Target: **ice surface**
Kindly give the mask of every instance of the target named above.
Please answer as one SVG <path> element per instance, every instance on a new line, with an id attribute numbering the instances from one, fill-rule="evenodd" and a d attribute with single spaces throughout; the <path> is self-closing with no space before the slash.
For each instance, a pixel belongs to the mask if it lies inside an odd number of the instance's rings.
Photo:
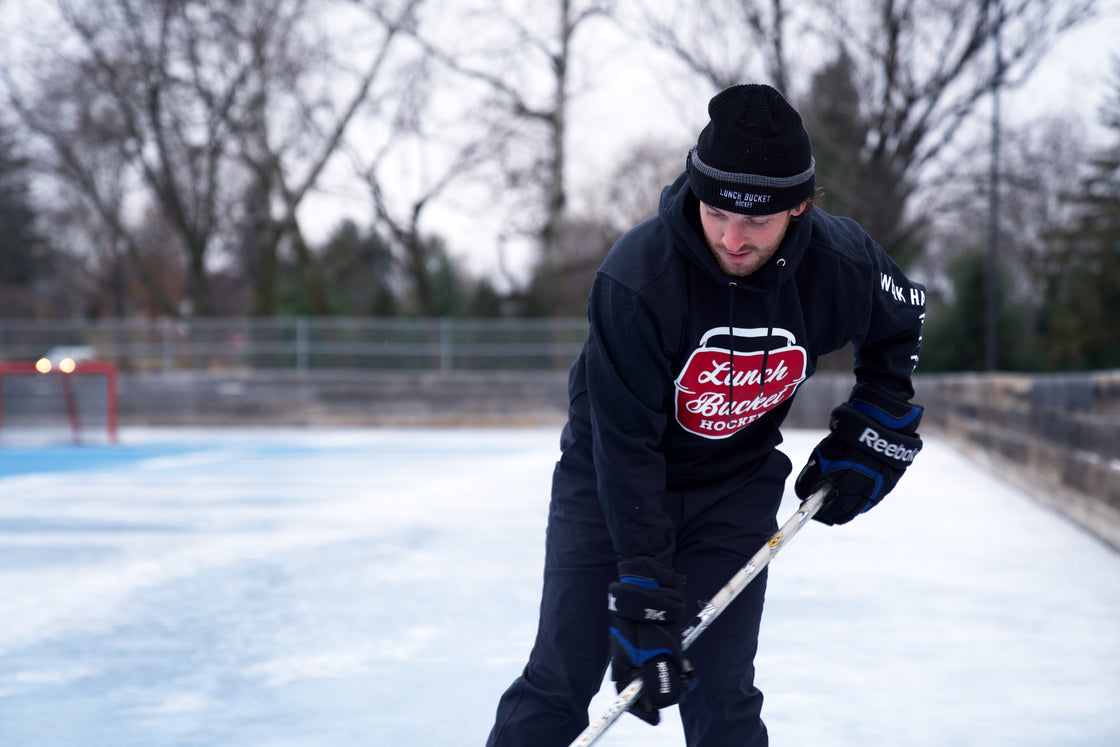
<path id="1" fill-rule="evenodd" d="M 523 665 L 535 630 L 549 480 L 557 452 L 558 428 L 473 430 L 128 430 L 117 447 L 0 448 L 0 744 L 27 747 L 199 745 L 252 747 L 362 745 L 445 747 L 483 744 L 500 694 Z M 773 745 L 1031 746 L 1120 745 L 1120 556 L 932 437 L 922 456 L 883 506 L 845 527 L 806 526 L 773 562 L 758 665 Z M 678 720 L 673 709 L 657 729 L 625 715 L 600 742 L 606 747 L 682 745 Z M 798 465 L 821 433 L 791 430 L 784 448 Z M 607 687 L 591 708 L 597 714 L 613 691 Z M 794 511 L 790 494 L 780 518 Z"/>

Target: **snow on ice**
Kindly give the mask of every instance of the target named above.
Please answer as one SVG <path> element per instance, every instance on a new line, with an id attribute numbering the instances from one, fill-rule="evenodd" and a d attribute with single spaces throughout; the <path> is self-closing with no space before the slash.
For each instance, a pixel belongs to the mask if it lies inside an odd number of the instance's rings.
<path id="1" fill-rule="evenodd" d="M 549 484 L 558 441 L 558 428 L 470 430 L 124 430 L 119 447 L 0 447 L 0 744 L 24 747 L 173 745 L 275 747 L 378 745 L 441 747 L 483 745 L 499 695 L 523 665 L 534 635 Z M 937 440 L 930 438 L 913 468 L 883 505 L 846 527 L 806 526 L 773 562 L 758 667 L 772 744 L 1029 747 L 1120 745 L 1120 555 Z M 600 742 L 606 747 L 682 745 L 679 722 L 672 708 L 657 729 L 625 715 Z M 798 466 L 822 433 L 791 430 L 783 447 Z M 614 693 L 608 682 L 590 710 L 597 714 Z M 791 514 L 797 501 L 788 493 L 780 518 Z"/>

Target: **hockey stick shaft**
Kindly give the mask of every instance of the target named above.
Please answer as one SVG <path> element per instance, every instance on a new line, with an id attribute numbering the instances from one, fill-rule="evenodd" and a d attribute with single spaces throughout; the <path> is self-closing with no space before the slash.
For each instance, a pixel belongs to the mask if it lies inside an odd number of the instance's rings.
<path id="1" fill-rule="evenodd" d="M 819 489 L 801 504 L 799 508 L 759 550 L 732 577 L 696 615 L 682 634 L 682 650 L 687 649 L 700 635 L 763 570 L 770 561 L 819 510 L 828 494 L 830 487 L 826 486 Z M 586 747 L 594 743 L 640 696 L 643 685 L 640 677 L 630 682 L 616 697 L 614 701 L 571 743 L 570 747 Z"/>

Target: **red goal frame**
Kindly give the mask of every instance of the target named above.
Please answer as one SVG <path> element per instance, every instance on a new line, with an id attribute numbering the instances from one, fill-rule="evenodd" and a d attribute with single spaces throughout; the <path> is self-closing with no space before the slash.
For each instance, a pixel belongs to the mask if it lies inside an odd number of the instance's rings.
<path id="1" fill-rule="evenodd" d="M 63 371 L 53 363 L 47 372 L 40 371 L 35 362 L 25 361 L 0 361 L 0 402 L 3 395 L 3 377 L 8 374 L 43 376 L 61 376 L 64 395 L 66 399 L 66 407 L 75 441 L 79 441 L 80 423 L 71 383 L 67 377 L 85 374 L 105 375 L 106 381 L 106 425 L 110 443 L 116 443 L 118 430 L 118 391 L 117 370 L 114 364 L 102 361 L 75 361 L 71 371 Z M 2 408 L 0 408 L 0 417 L 2 417 Z"/>

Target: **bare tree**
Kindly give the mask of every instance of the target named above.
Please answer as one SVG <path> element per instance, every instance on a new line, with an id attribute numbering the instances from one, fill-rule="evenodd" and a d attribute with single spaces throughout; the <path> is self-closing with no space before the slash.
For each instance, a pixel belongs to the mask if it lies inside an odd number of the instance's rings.
<path id="1" fill-rule="evenodd" d="M 1095 15 L 1096 0 L 1054 3 L 1049 0 L 952 0 L 934 3 L 902 2 L 895 0 L 829 0 L 821 5 L 827 19 L 821 28 L 830 44 L 853 62 L 861 117 L 868 130 L 860 160 L 868 182 L 885 179 L 895 184 L 894 195 L 898 205 L 908 205 L 920 187 L 931 198 L 924 210 L 909 210 L 907 219 L 898 218 L 902 210 L 882 210 L 884 195 L 871 193 L 855 210 L 870 232 L 890 251 L 910 243 L 927 222 L 929 212 L 937 206 L 937 194 L 962 163 L 949 156 L 953 146 L 962 146 L 960 132 L 996 88 L 1012 88 L 1024 82 L 1061 33 Z M 998 66 L 994 60 L 997 32 L 1001 48 Z"/>
<path id="2" fill-rule="evenodd" d="M 656 46 L 667 51 L 689 70 L 718 90 L 746 82 L 766 82 L 783 92 L 789 92 L 791 70 L 787 58 L 789 27 L 794 20 L 790 3 L 784 0 L 694 0 L 688 3 L 667 3 L 656 0 L 634 0 L 639 19 L 634 25 L 639 36 L 643 36 Z"/>
<path id="3" fill-rule="evenodd" d="M 399 31 L 410 23 L 419 0 L 402 0 L 392 9 L 381 1 L 383 26 L 370 27 L 367 15 L 353 12 L 353 3 L 343 0 L 258 0 L 229 4 L 181 0 L 108 0 L 99 3 L 54 0 L 70 40 L 43 39 L 17 72 L 4 71 L 8 98 L 23 125 L 38 136 L 46 149 L 39 163 L 53 177 L 81 196 L 122 244 L 166 314 L 211 312 L 206 279 L 209 262 L 222 250 L 251 254 L 258 314 L 274 312 L 275 254 L 284 241 L 299 258 L 315 312 L 328 311 L 319 268 L 304 239 L 296 212 L 316 186 L 377 81 L 392 77 L 387 61 Z M 179 252 L 187 279 L 185 306 L 167 294 L 145 271 L 135 209 L 137 203 L 154 205 L 174 231 L 174 245 L 164 249 Z M 366 20 L 368 46 L 337 48 L 338 28 L 322 28 L 323 19 L 344 17 Z"/>
<path id="4" fill-rule="evenodd" d="M 1095 15 L 1097 0 L 1072 0 L 1058 4 L 1047 0 L 946 0 L 922 3 L 911 0 L 831 0 L 795 6 L 780 0 L 703 0 L 684 5 L 638 0 L 647 37 L 682 63 L 683 67 L 714 90 L 753 79 L 771 83 L 796 101 L 793 85 L 833 65 L 833 80 L 817 79 L 835 94 L 829 110 L 814 120 L 817 99 L 800 102 L 815 143 L 832 137 L 827 120 L 843 105 L 860 140 L 838 144 L 857 149 L 859 180 L 824 187 L 844 193 L 844 205 L 892 252 L 912 244 L 926 222 L 928 210 L 914 210 L 910 200 L 920 187 L 935 197 L 960 164 L 948 157 L 970 118 L 983 106 L 994 87 L 1014 87 L 1026 79 L 1061 33 Z M 1001 66 L 997 73 L 993 47 L 997 26 L 1002 40 Z M 849 89 L 844 103 L 837 82 Z"/>
<path id="5" fill-rule="evenodd" d="M 329 312 L 322 272 L 304 237 L 297 212 L 317 186 L 326 168 L 346 148 L 346 136 L 363 113 L 373 112 L 375 119 L 387 119 L 384 113 L 396 100 L 407 99 L 408 78 L 400 74 L 396 53 L 403 35 L 416 27 L 416 15 L 424 0 L 374 1 L 355 4 L 363 13 L 340 4 L 297 2 L 302 12 L 254 17 L 250 32 L 244 35 L 251 51 L 254 93 L 239 132 L 242 147 L 240 153 L 253 176 L 250 199 L 255 254 L 260 271 L 256 304 L 260 313 L 273 313 L 276 255 L 282 240 L 287 239 L 302 269 L 313 311 L 321 315 Z M 333 28 L 317 39 L 309 40 L 301 33 L 314 5 L 320 14 L 343 10 L 354 23 L 353 29 Z"/>
<path id="6" fill-rule="evenodd" d="M 237 73 L 224 81 L 225 86 L 199 90 L 202 78 L 177 75 L 170 63 L 175 42 L 176 20 L 184 9 L 180 3 L 149 4 L 119 0 L 109 3 L 87 4 L 60 0 L 56 7 L 74 44 L 47 46 L 56 40 L 43 40 L 36 59 L 27 61 L 18 84 L 14 74 L 5 75 L 10 102 L 25 127 L 40 137 L 48 150 L 39 165 L 87 202 L 117 242 L 121 243 L 165 313 L 179 314 L 180 308 L 146 272 L 136 234 L 132 231 L 129 202 L 139 189 L 147 201 L 158 204 L 167 221 L 174 225 L 187 277 L 187 297 L 194 310 L 205 314 L 208 304 L 204 275 L 205 256 L 220 219 L 219 184 L 224 183 L 223 160 L 229 143 L 228 112 L 240 83 Z"/>
<path id="7" fill-rule="evenodd" d="M 372 154 L 352 146 L 347 149 L 354 169 L 368 189 L 373 207 L 375 226 L 392 246 L 395 263 L 412 287 L 417 307 L 425 316 L 437 316 L 441 307 L 433 277 L 443 259 L 443 249 L 436 237 L 425 232 L 424 225 L 430 207 L 453 189 L 469 184 L 479 168 L 490 160 L 485 148 L 485 133 L 462 127 L 459 102 L 447 102 L 442 94 L 453 92 L 457 100 L 463 95 L 462 86 L 445 77 L 448 72 L 433 55 L 426 54 L 413 59 L 411 64 L 398 69 L 399 95 L 377 102 L 378 114 L 388 125 L 378 138 Z M 422 27 L 417 25 L 411 31 L 418 36 Z"/>
<path id="8" fill-rule="evenodd" d="M 398 250 L 397 261 L 415 291 L 418 309 L 424 316 L 437 316 L 439 304 L 433 284 L 433 264 L 439 258 L 432 254 L 437 245 L 434 237 L 427 234 L 422 227 L 422 220 L 427 207 L 462 176 L 464 169 L 469 169 L 474 159 L 474 150 L 466 149 L 456 154 L 455 160 L 443 169 L 437 178 L 419 193 L 412 196 L 406 209 L 400 212 L 386 194 L 387 184 L 383 175 L 383 159 L 377 159 L 363 172 L 374 206 L 376 224 L 386 230 L 390 239 Z"/>
<path id="9" fill-rule="evenodd" d="M 541 265 L 548 271 L 558 270 L 565 260 L 566 232 L 569 226 L 568 143 L 571 103 L 580 86 L 571 78 L 579 53 L 575 45 L 580 34 L 594 19 L 609 18 L 614 11 L 615 0 L 551 0 L 547 3 L 513 0 L 497 8 L 475 11 L 458 18 L 454 38 L 427 35 L 420 38 L 430 56 L 469 83 L 480 87 L 480 104 L 471 115 L 471 123 L 481 128 L 480 142 L 486 143 L 486 156 L 496 167 L 501 188 L 493 191 L 495 202 L 505 205 L 516 204 L 506 238 L 514 233 L 532 237 L 539 248 Z M 463 27 L 480 30 L 478 34 L 463 31 Z"/>

